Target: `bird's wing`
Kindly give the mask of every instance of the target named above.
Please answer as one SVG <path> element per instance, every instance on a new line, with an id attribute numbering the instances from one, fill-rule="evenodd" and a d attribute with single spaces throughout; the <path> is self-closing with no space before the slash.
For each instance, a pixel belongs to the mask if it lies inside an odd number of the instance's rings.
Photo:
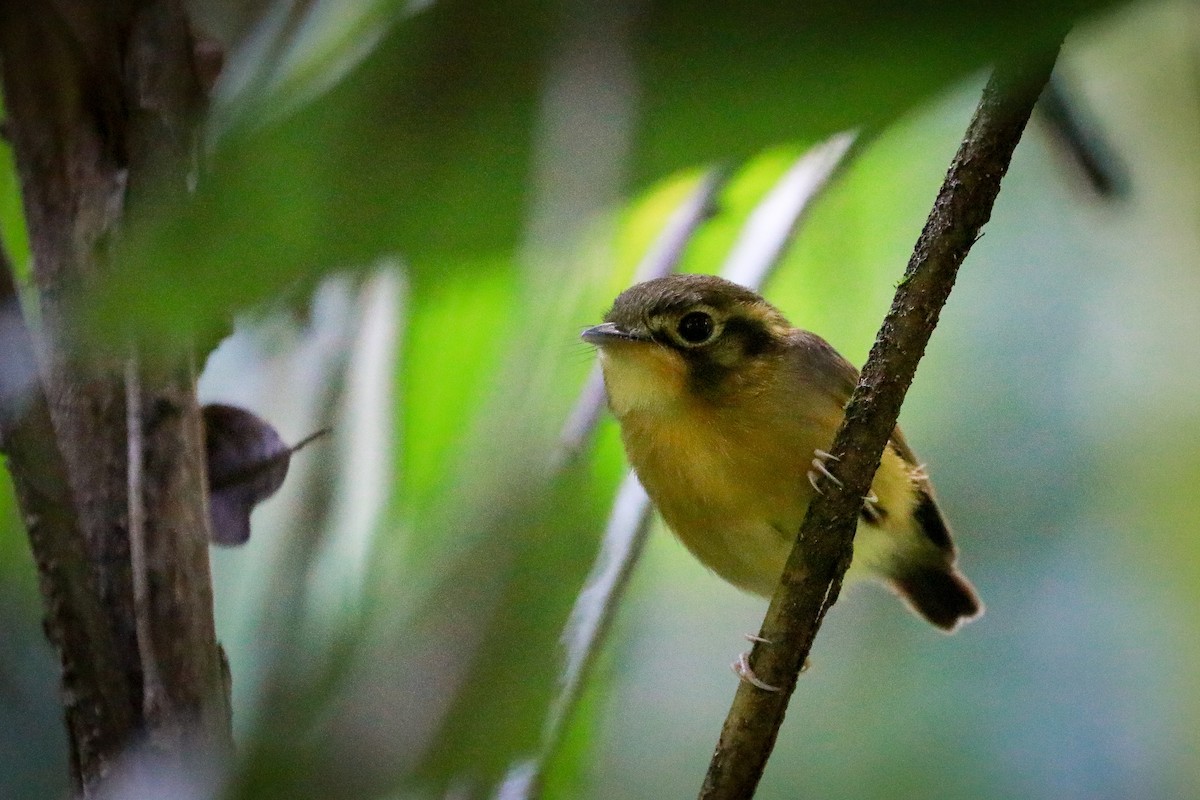
<path id="1" fill-rule="evenodd" d="M 901 429 L 897 426 L 893 431 L 890 443 L 897 454 L 906 462 L 910 464 L 914 467 L 919 467 L 923 466 L 918 460 L 908 444 Z M 917 474 L 918 483 L 929 484 L 927 476 L 922 478 L 920 474 Z"/>
<path id="2" fill-rule="evenodd" d="M 795 328 L 791 335 L 791 351 L 806 382 L 829 396 L 841 407 L 845 406 L 858 382 L 859 375 L 858 370 L 826 341 L 816 334 Z"/>
<path id="3" fill-rule="evenodd" d="M 806 377 L 817 382 L 820 389 L 829 394 L 843 407 L 849 400 L 859 380 L 859 372 L 854 366 L 821 337 L 808 331 L 797 330 L 794 335 L 798 353 L 804 362 Z M 891 436 L 890 445 L 903 460 L 915 467 L 922 466 L 897 425 Z"/>
<path id="4" fill-rule="evenodd" d="M 827 395 L 842 407 L 848 402 L 858 382 L 859 376 L 858 370 L 821 337 L 806 331 L 796 330 L 793 335 L 794 347 L 807 379 L 816 384 L 816 388 Z M 890 437 L 889 445 L 897 455 L 913 467 L 910 476 L 917 491 L 917 500 L 913 516 L 926 537 L 940 550 L 952 556 L 955 551 L 949 528 L 939 509 L 932 484 L 921 463 L 908 444 L 901 429 L 897 426 Z"/>

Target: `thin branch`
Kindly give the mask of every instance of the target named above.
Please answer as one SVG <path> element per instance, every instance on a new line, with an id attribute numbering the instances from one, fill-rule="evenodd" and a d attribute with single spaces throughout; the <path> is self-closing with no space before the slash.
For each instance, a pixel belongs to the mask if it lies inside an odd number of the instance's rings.
<path id="1" fill-rule="evenodd" d="M 1037 109 L 1050 137 L 1059 147 L 1064 157 L 1076 168 L 1091 190 L 1100 198 L 1122 198 L 1128 194 L 1130 183 L 1128 167 L 1100 128 L 1086 102 L 1064 76 L 1061 70 L 1057 68 L 1038 103 Z"/>
<path id="2" fill-rule="evenodd" d="M 704 800 L 752 797 L 776 737 L 797 678 L 827 609 L 837 598 L 850 557 L 857 519 L 884 447 L 894 429 L 902 401 L 961 264 L 989 216 L 1013 152 L 1057 56 L 1056 52 L 1030 59 L 1019 67 L 999 67 L 989 82 L 962 144 L 952 163 L 869 358 L 832 447 L 834 471 L 844 488 L 818 495 L 810 505 L 748 662 L 760 680 L 782 690 L 768 691 L 740 682 L 699 796 Z"/>

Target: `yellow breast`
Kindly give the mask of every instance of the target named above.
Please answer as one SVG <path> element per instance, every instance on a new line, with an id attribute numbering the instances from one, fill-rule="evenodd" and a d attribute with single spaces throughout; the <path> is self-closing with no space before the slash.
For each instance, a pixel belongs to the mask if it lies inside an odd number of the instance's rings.
<path id="1" fill-rule="evenodd" d="M 805 475 L 813 449 L 828 446 L 832 428 L 825 437 L 822 425 L 791 425 L 785 432 L 758 424 L 749 409 L 707 408 L 697 402 L 646 411 L 631 411 L 622 418 L 622 436 L 632 465 L 670 528 L 700 560 L 732 584 L 764 595 L 773 589 L 792 542 L 779 531 L 796 530 L 812 493 Z"/>
<path id="2" fill-rule="evenodd" d="M 761 381 L 764 390 L 731 403 L 713 405 L 689 396 L 680 383 L 676 391 L 663 391 L 670 386 L 661 367 L 640 393 L 635 382 L 622 382 L 615 393 L 610 378 L 610 400 L 619 419 L 626 452 L 641 481 L 669 527 L 695 556 L 726 580 L 747 591 L 768 595 L 773 592 L 813 492 L 807 477 L 815 449 L 827 450 L 842 418 L 842 407 L 824 398 L 790 397 L 784 414 L 778 413 L 780 388 Z M 913 493 L 906 465 L 890 449 L 873 487 L 882 504 L 903 513 L 885 523 L 884 530 L 861 524 L 851 578 L 877 571 L 908 532 Z"/>

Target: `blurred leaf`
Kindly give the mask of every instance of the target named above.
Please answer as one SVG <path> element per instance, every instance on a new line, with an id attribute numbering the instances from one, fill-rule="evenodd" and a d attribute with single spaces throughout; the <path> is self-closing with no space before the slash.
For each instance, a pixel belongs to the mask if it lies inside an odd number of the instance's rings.
<path id="1" fill-rule="evenodd" d="M 217 144 L 209 174 L 187 206 L 142 208 L 130 228 L 120 275 L 97 301 L 101 319 L 115 326 L 133 314 L 149 329 L 210 328 L 222 315 L 335 265 L 368 262 L 381 252 L 403 252 L 418 274 L 441 274 L 464 258 L 511 253 L 521 239 L 527 214 L 537 199 L 536 170 L 545 121 L 539 116 L 559 55 L 568 44 L 618 76 L 610 91 L 626 93 L 621 79 L 637 87 L 628 128 L 631 191 L 687 166 L 744 155 L 780 141 L 810 142 L 844 128 L 881 126 L 904 110 L 996 58 L 1015 56 L 1045 43 L 1077 16 L 1109 5 L 1103 2 L 956 2 L 761 3 L 751 9 L 736 5 L 663 2 L 591 12 L 602 22 L 592 42 L 567 41 L 580 7 L 523 0 L 481 5 L 447 0 L 400 20 L 372 55 L 331 91 L 274 125 L 236 126 Z M 164 268 L 185 252 L 187 269 Z M 340 38 L 347 49 L 360 43 Z"/>
<path id="2" fill-rule="evenodd" d="M 616 666 L 612 648 L 604 648 L 591 679 L 572 716 L 571 723 L 565 730 L 565 734 L 554 755 L 549 761 L 543 774 L 543 791 L 533 797 L 556 798 L 577 798 L 586 795 L 591 767 L 595 762 L 600 741 L 601 722 L 613 687 L 612 674 Z"/>
<path id="3" fill-rule="evenodd" d="M 369 55 L 406 9 L 420 5 L 409 0 L 360 0 L 351 4 L 337 0 L 317 0 L 305 3 L 279 2 L 265 4 L 255 25 L 223 67 L 208 126 L 209 137 L 218 139 L 229 133 L 228 126 L 253 129 L 281 118 L 323 94 L 342 79 Z M 206 4 L 210 8 L 198 9 L 200 17 L 212 13 L 220 2 Z M 230 9 L 216 9 L 216 14 L 227 18 Z"/>
<path id="4" fill-rule="evenodd" d="M 401 380 L 400 428 L 405 432 L 398 454 L 405 510 L 410 514 L 426 508 L 444 493 L 456 464 L 454 460 L 473 431 L 463 422 L 476 417 L 491 394 L 507 343 L 511 341 L 522 318 L 517 305 L 518 278 L 514 263 L 498 261 L 479 263 L 473 271 L 453 271 L 438 279 L 427 278 L 413 285 L 413 303 L 409 311 Z M 428 544 L 415 540 L 413 558 L 420 559 Z"/>
<path id="5" fill-rule="evenodd" d="M 18 281 L 23 281 L 29 270 L 29 245 L 22 205 L 22 194 L 20 190 L 20 182 L 13 159 L 13 153 L 6 137 L 0 137 L 0 240 L 17 272 Z M 5 113 L 3 106 L 3 98 L 0 96 L 0 114 Z"/>
<path id="6" fill-rule="evenodd" d="M 0 460 L 0 566 L 0 754 L 0 797 L 40 797 L 61 795 L 68 790 L 67 745 L 59 704 L 58 659 L 42 632 L 42 606 L 38 591 L 37 573 L 4 458 Z M 9 145 L 0 136 L 0 241 L 22 282 L 28 277 L 30 257 L 17 174 Z M 15 365 L 3 363 L 9 352 L 0 347 L 0 370 Z"/>

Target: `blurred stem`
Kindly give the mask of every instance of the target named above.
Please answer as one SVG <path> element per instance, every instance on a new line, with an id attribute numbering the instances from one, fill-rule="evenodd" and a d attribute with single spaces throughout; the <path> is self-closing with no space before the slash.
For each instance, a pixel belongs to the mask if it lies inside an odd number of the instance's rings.
<path id="1" fill-rule="evenodd" d="M 555 755 L 579 701 L 648 536 L 651 504 L 632 470 L 620 484 L 593 569 L 574 606 L 564 637 L 568 653 L 560 694 L 549 712 L 542 753 L 535 759 L 513 768 L 499 796 L 504 800 L 536 796 L 546 765 Z M 757 290 L 781 260 L 804 217 L 848 159 L 855 136 L 844 132 L 804 152 L 756 207 L 722 267 L 726 274 Z M 715 214 L 714 201 L 730 175 L 727 169 L 712 171 L 695 192 L 675 213 L 635 272 L 635 283 L 672 273 L 702 223 Z M 580 449 L 597 422 L 604 402 L 603 382 L 597 365 L 569 422 L 563 437 Z M 580 427 L 581 408 L 594 404 L 587 427 Z"/>
<path id="2" fill-rule="evenodd" d="M 834 472 L 845 487 L 816 496 L 810 505 L 748 661 L 759 681 L 779 689 L 769 692 L 744 681 L 739 684 L 699 796 L 703 800 L 752 797 L 773 746 L 791 694 L 827 609 L 835 602 L 852 555 L 852 542 L 858 515 L 885 446 L 896 425 L 901 403 L 955 280 L 957 270 L 989 218 L 1003 175 L 1057 56 L 1057 46 L 1052 53 L 1032 57 L 1019 66 L 999 66 L 988 83 L 963 142 L 952 163 L 867 362 L 832 447 Z"/>
<path id="3" fill-rule="evenodd" d="M 717 212 L 717 197 L 728 180 L 730 169 L 717 167 L 705 175 L 695 190 L 673 214 L 651 248 L 637 266 L 634 281 L 639 282 L 670 274 L 676 269 L 696 230 Z M 605 402 L 603 380 L 598 362 L 593 367 L 560 435 L 559 466 L 579 456 L 584 450 L 599 421 Z"/>
<path id="4" fill-rule="evenodd" d="M 757 291 L 765 283 L 786 253 L 805 216 L 830 182 L 850 160 L 850 153 L 858 138 L 856 132 L 843 132 L 835 135 L 804 152 L 795 162 L 751 213 L 726 259 L 721 271 L 722 277 Z"/>
<path id="5" fill-rule="evenodd" d="M 649 527 L 649 501 L 633 473 L 629 472 L 618 490 L 595 563 L 571 613 L 564 635 L 567 653 L 560 691 L 548 712 L 541 752 L 532 760 L 512 767 L 499 796 L 503 798 L 528 798 L 536 795 L 546 766 L 559 747 L 609 627 L 619 600 L 642 550 Z M 673 214 L 635 270 L 635 283 L 674 273 L 696 231 L 717 213 L 717 198 L 733 172 L 726 167 L 711 170 Z M 605 401 L 604 385 L 599 363 L 595 363 L 561 433 L 556 468 L 560 472 L 583 453 L 600 420 Z"/>
<path id="6" fill-rule="evenodd" d="M 1080 92 L 1072 87 L 1060 68 L 1054 72 L 1036 107 L 1051 136 L 1065 157 L 1076 166 L 1091 190 L 1101 198 L 1121 198 L 1128 194 L 1129 186 L 1128 169 L 1108 139 L 1103 135 Z"/>

